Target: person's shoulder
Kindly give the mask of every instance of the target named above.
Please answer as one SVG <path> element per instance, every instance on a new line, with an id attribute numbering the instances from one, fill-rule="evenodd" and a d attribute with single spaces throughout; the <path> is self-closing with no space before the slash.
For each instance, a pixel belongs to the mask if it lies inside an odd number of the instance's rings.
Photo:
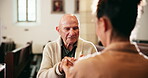
<path id="1" fill-rule="evenodd" d="M 52 41 L 50 42 L 49 42 L 45 45 L 51 45 L 56 43 L 56 41 Z"/>
<path id="2" fill-rule="evenodd" d="M 51 42 L 46 43 L 46 47 L 49 46 L 56 44 L 55 43 L 55 41 L 51 41 Z"/>
<path id="3" fill-rule="evenodd" d="M 98 58 L 101 53 L 95 52 L 97 53 L 90 54 L 86 56 L 80 58 L 75 62 L 73 67 L 70 69 L 72 72 L 72 73 L 77 73 L 78 76 L 78 73 L 81 73 L 82 76 L 83 75 L 87 73 L 85 72 L 90 72 L 88 70 L 93 68 L 94 70 L 94 65 L 97 65 L 99 58 Z M 73 74 L 75 75 L 77 74 Z M 90 69 L 90 67 L 91 67 L 91 68 Z M 80 75 L 80 74 L 79 74 L 79 75 Z"/>
<path id="4" fill-rule="evenodd" d="M 58 40 L 56 40 L 46 43 L 45 47 L 49 47 L 56 46 L 58 42 Z"/>
<path id="5" fill-rule="evenodd" d="M 88 46 L 87 45 L 93 46 L 91 45 L 95 46 L 94 45 L 92 42 L 85 40 L 81 38 L 79 38 L 79 42 L 80 40 L 84 45 Z"/>
<path id="6" fill-rule="evenodd" d="M 90 60 L 95 57 L 102 54 L 101 52 L 94 52 L 96 53 L 85 55 L 87 56 L 81 57 L 79 58 L 77 62 L 82 61 Z"/>
<path id="7" fill-rule="evenodd" d="M 89 65 L 91 61 L 92 62 L 95 60 L 93 59 L 97 59 L 95 58 L 101 54 L 101 52 L 96 52 L 92 54 L 89 54 L 78 59 L 75 63 L 75 64 L 84 65 L 84 67 L 86 63 L 87 64 L 88 63 Z"/>
<path id="8" fill-rule="evenodd" d="M 78 39 L 81 41 L 87 43 L 93 43 L 91 42 L 81 38 Z"/>

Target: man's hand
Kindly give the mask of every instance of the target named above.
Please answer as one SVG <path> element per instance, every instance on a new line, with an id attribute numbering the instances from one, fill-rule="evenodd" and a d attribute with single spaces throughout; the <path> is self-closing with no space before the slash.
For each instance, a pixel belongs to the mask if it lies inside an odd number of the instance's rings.
<path id="1" fill-rule="evenodd" d="M 60 63 L 59 66 L 59 71 L 62 73 L 69 70 L 70 67 L 74 65 L 73 64 L 76 60 L 76 59 L 72 57 L 73 58 L 69 57 L 64 57 Z M 64 71 L 64 69 L 65 69 L 65 70 Z"/>
<path id="2" fill-rule="evenodd" d="M 62 61 L 63 63 L 62 67 L 64 72 L 65 72 L 65 74 L 66 78 L 69 78 L 70 76 L 70 70 L 69 72 L 70 67 L 74 65 L 74 61 L 75 61 L 77 60 L 73 58 L 69 59 L 71 60 L 65 59 Z"/>
<path id="3" fill-rule="evenodd" d="M 85 55 L 80 55 L 80 57 L 83 57 Z"/>

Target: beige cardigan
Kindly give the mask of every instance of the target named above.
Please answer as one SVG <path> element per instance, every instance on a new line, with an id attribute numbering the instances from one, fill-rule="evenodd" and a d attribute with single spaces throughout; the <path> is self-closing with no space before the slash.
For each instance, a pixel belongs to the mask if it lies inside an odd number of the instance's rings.
<path id="1" fill-rule="evenodd" d="M 61 60 L 61 48 L 60 44 L 61 42 L 61 38 L 58 39 L 58 40 L 51 42 L 48 43 L 45 47 L 43 52 L 43 56 L 41 64 L 39 71 L 37 75 L 37 78 L 64 78 L 62 77 L 63 75 L 59 72 L 58 67 L 59 63 Z M 81 54 L 82 56 L 82 54 L 84 55 L 91 54 L 95 52 L 97 52 L 97 50 L 95 46 L 91 42 L 83 40 L 84 39 L 79 38 L 78 43 L 75 54 L 75 58 L 79 58 Z"/>

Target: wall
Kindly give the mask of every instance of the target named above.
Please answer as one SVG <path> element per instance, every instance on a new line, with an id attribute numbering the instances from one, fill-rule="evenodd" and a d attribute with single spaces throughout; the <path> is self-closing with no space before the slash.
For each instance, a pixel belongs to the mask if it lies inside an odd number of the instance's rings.
<path id="1" fill-rule="evenodd" d="M 2 34 L 3 36 L 7 36 L 10 40 L 10 37 L 13 41 L 14 40 L 17 45 L 17 47 L 19 47 L 25 44 L 27 43 L 25 42 L 32 40 L 33 42 L 33 52 L 36 53 L 40 53 L 42 52 L 42 48 L 44 44 L 46 44 L 48 40 L 54 41 L 52 40 L 54 40 L 58 37 L 58 33 L 56 32 L 55 27 L 57 26 L 60 19 L 63 14 L 52 14 L 51 11 L 51 0 L 37 0 L 37 22 L 33 23 L 21 23 L 17 22 L 17 9 L 16 2 L 18 0 L 0 0 L 0 5 L 1 9 L 0 10 L 0 14 L 2 25 L 2 30 L 3 30 Z M 65 0 L 65 13 L 74 13 L 74 0 Z M 79 18 L 79 14 L 76 14 L 78 18 Z M 26 31 L 27 30 L 29 31 Z"/>
<path id="2" fill-rule="evenodd" d="M 93 0 L 80 0 L 80 20 L 81 24 L 80 35 L 83 39 L 93 42 L 94 44 L 98 44 L 98 41 L 97 36 L 95 30 L 96 32 L 96 29 L 94 19 L 94 15 L 92 15 L 92 10 L 91 5 Z"/>
<path id="3" fill-rule="evenodd" d="M 35 23 L 19 23 L 15 20 L 17 20 L 17 15 L 16 11 L 17 5 L 16 7 L 17 0 L 0 0 L 0 18 L 1 22 L 0 26 L 1 26 L 0 32 L 2 32 L 2 36 L 6 36 L 9 38 L 10 38 L 16 42 L 17 46 L 18 47 L 22 45 L 26 44 L 27 41 L 33 40 L 33 52 L 36 53 L 40 53 L 42 52 L 42 48 L 44 44 L 46 44 L 48 40 L 52 40 L 51 41 L 55 40 L 58 36 L 58 34 L 55 29 L 55 26 L 57 26 L 60 18 L 63 14 L 51 14 L 51 0 L 37 0 L 37 17 L 37 22 Z M 148 30 L 147 32 L 148 26 L 148 21 L 147 23 L 148 17 L 148 7 L 147 5 L 144 9 L 145 12 L 144 13 L 141 18 L 137 24 L 138 25 L 136 33 L 133 35 L 135 36 L 134 39 L 137 39 L 148 40 Z M 66 10 L 65 8 L 65 13 L 74 13 L 74 0 L 65 0 L 65 4 Z M 84 32 L 83 31 L 81 35 L 82 37 L 89 33 L 89 31 L 88 31 Z M 87 7 L 84 3 L 84 7 L 82 4 L 81 7 L 81 8 L 85 8 Z M 88 1 L 86 0 L 82 0 L 83 2 Z M 76 14 L 78 17 L 79 19 L 79 14 Z M 27 29 L 28 29 L 28 31 L 24 31 Z M 94 41 L 95 40 L 90 40 L 92 41 Z M 81 29 L 83 29 L 82 26 Z M 88 26 L 87 28 L 89 28 Z M 90 37 L 88 38 L 90 39 Z M 91 39 L 93 39 L 92 37 Z"/>
<path id="4" fill-rule="evenodd" d="M 147 32 L 148 26 L 147 27 L 148 23 L 147 21 L 148 19 L 148 5 L 147 5 L 143 7 L 144 9 L 143 10 L 144 14 L 143 12 L 142 14 L 138 20 L 136 24 L 136 26 L 133 31 L 131 36 L 131 40 L 147 40 L 148 42 L 148 30 Z"/>
<path id="5" fill-rule="evenodd" d="M 137 34 L 136 39 L 143 40 L 147 40 L 148 42 L 148 3 L 144 8 L 144 12 L 140 19 L 137 23 L 137 29 L 138 27 L 137 31 Z M 147 0 L 147 2 L 148 2 L 148 1 Z"/>
<path id="6" fill-rule="evenodd" d="M 0 44 L 2 41 L 2 31 L 1 18 L 1 14 L 0 16 Z M 2 2 L 0 0 L 0 7 L 2 4 Z M 1 11 L 1 7 L 0 8 L 0 13 Z"/>

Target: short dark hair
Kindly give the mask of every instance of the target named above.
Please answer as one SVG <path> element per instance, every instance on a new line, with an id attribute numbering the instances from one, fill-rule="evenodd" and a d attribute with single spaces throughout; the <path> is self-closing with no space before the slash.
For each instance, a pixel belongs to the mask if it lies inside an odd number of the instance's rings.
<path id="1" fill-rule="evenodd" d="M 117 34 L 121 36 L 128 37 L 130 36 L 131 32 L 135 26 L 137 15 L 138 8 L 138 4 L 139 4 L 141 0 L 99 0 L 97 7 L 97 18 L 99 18 L 103 16 L 107 16 L 110 20 L 113 27 L 113 29 L 116 33 Z"/>

